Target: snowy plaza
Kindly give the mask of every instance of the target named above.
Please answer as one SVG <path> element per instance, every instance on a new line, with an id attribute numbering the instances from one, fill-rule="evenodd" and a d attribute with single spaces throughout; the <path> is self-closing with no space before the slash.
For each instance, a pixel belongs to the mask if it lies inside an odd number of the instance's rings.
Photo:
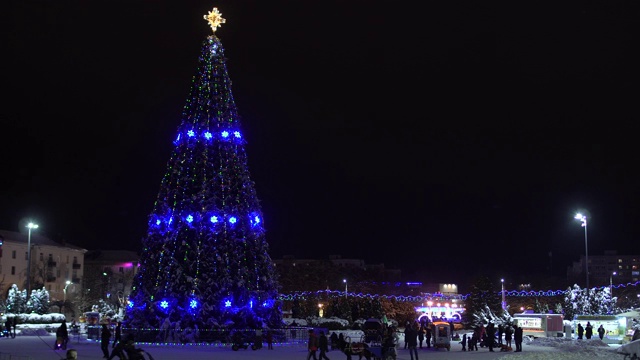
<path id="1" fill-rule="evenodd" d="M 616 353 L 618 345 L 608 345 L 597 339 L 588 340 L 567 340 L 560 338 L 542 338 L 523 343 L 523 353 L 505 352 L 489 352 L 487 348 L 482 348 L 476 352 L 462 352 L 460 342 L 452 342 L 452 351 L 428 349 L 418 349 L 420 359 L 462 359 L 466 358 L 483 359 L 567 359 L 624 358 L 621 354 Z M 234 351 L 228 346 L 175 346 L 140 344 L 135 346 L 146 351 L 156 360 L 164 360 L 186 358 L 191 360 L 206 359 L 306 359 L 307 352 L 305 343 L 292 343 L 290 344 L 274 344 L 274 350 L 267 350 L 266 346 L 255 351 L 250 349 Z M 15 339 L 7 338 L 0 338 L 0 359 L 27 360 L 64 359 L 65 350 L 53 351 L 54 335 L 39 332 L 31 335 L 18 335 Z M 99 343 L 95 341 L 88 341 L 84 338 L 72 338 L 67 349 L 77 349 L 79 359 L 103 359 Z M 403 348 L 403 341 L 399 342 L 397 360 L 410 360 L 409 352 Z M 330 359 L 346 359 L 346 355 L 336 349 L 327 353 Z M 349 333 L 355 337 L 358 333 Z"/>

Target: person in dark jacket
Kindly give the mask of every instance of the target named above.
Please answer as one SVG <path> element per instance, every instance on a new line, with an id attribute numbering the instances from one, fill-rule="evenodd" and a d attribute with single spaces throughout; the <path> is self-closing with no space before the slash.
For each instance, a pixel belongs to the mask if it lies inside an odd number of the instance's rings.
<path id="1" fill-rule="evenodd" d="M 319 349 L 320 351 L 319 356 L 319 360 L 330 360 L 327 356 L 326 354 L 329 350 L 328 345 L 328 339 L 324 332 L 325 331 L 320 331 L 319 344 Z"/>
<path id="2" fill-rule="evenodd" d="M 514 339 L 516 347 L 515 353 L 516 352 L 522 352 L 523 331 L 522 327 L 516 325 L 514 328 Z"/>
<path id="3" fill-rule="evenodd" d="M 317 352 L 319 344 L 318 337 L 315 335 L 314 330 L 309 329 L 311 330 L 308 330 L 309 335 L 308 344 L 308 353 L 307 360 L 310 360 L 312 357 L 314 360 L 318 360 L 316 354 L 316 350 Z"/>
<path id="4" fill-rule="evenodd" d="M 338 349 L 339 345 L 338 344 L 338 336 L 335 331 L 333 332 L 332 333 L 330 337 L 331 349 L 331 350 L 335 350 Z"/>
<path id="5" fill-rule="evenodd" d="M 101 349 L 103 353 L 103 358 L 109 359 L 109 345 L 111 338 L 111 332 L 107 326 L 107 324 L 102 324 L 101 329 Z"/>
<path id="6" fill-rule="evenodd" d="M 414 354 L 415 356 L 415 360 L 418 360 L 418 354 L 417 350 L 418 340 L 418 325 L 416 324 L 413 326 L 408 326 L 405 330 L 405 338 L 408 345 L 409 352 L 412 360 L 414 360 Z"/>
<path id="7" fill-rule="evenodd" d="M 486 332 L 487 336 L 486 340 L 486 344 L 488 347 L 490 352 L 494 352 L 493 347 L 494 349 L 495 335 L 496 331 L 495 327 L 493 323 L 489 323 L 486 328 Z"/>
<path id="8" fill-rule="evenodd" d="M 600 325 L 600 326 L 597 331 L 598 331 L 598 335 L 601 341 L 602 339 L 603 341 L 603 338 L 605 334 L 605 330 L 603 326 L 604 325 Z"/>
<path id="9" fill-rule="evenodd" d="M 69 338 L 67 326 L 65 321 L 63 321 L 56 331 L 56 349 L 66 349 L 68 341 L 68 336 Z"/>
<path id="10" fill-rule="evenodd" d="M 584 331 L 584 329 L 580 322 L 578 325 L 578 339 L 583 339 Z"/>
<path id="11" fill-rule="evenodd" d="M 585 328 L 585 336 L 587 340 L 590 340 L 593 334 L 593 326 L 589 323 L 591 322 L 587 322 L 587 324 Z"/>
<path id="12" fill-rule="evenodd" d="M 510 325 L 506 325 L 504 330 L 505 342 L 507 347 L 511 348 L 512 346 L 513 329 Z"/>
<path id="13" fill-rule="evenodd" d="M 502 324 L 499 324 L 498 327 L 498 343 L 499 345 L 503 345 L 503 341 L 504 327 Z"/>
<path id="14" fill-rule="evenodd" d="M 422 348 L 426 331 L 425 328 L 424 324 L 421 324 L 419 329 L 418 330 L 418 335 L 419 347 Z"/>
<path id="15" fill-rule="evenodd" d="M 467 339 L 467 334 L 464 334 L 462 338 L 461 344 L 462 346 L 462 351 L 466 351 Z"/>
<path id="16" fill-rule="evenodd" d="M 117 343 L 121 341 L 121 328 L 122 324 L 121 321 L 118 321 L 115 330 L 115 334 L 114 341 L 112 345 L 112 350 L 117 344 Z"/>
<path id="17" fill-rule="evenodd" d="M 426 332 L 425 337 L 426 346 L 427 348 L 431 348 L 432 334 L 433 333 L 432 328 L 433 324 L 431 322 L 427 322 L 425 329 Z"/>

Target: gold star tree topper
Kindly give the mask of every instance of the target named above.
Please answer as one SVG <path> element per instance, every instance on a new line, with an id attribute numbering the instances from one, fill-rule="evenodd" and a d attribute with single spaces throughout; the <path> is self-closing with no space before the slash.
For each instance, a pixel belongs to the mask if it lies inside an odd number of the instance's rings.
<path id="1" fill-rule="evenodd" d="M 213 32 L 215 33 L 218 27 L 222 24 L 226 22 L 226 19 L 222 18 L 221 14 L 215 6 L 212 11 L 208 12 L 208 14 L 203 16 L 204 19 L 208 21 L 211 27 Z"/>

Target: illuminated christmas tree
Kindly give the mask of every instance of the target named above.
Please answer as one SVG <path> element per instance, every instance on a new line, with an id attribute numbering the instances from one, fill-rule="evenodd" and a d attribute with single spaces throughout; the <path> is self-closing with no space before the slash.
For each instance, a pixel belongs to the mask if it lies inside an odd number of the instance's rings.
<path id="1" fill-rule="evenodd" d="M 234 102 L 222 44 L 215 34 L 216 29 L 225 21 L 216 8 L 205 17 L 214 32 L 203 43 L 198 65 L 174 143 L 175 148 L 170 158 L 149 222 L 148 232 L 144 240 L 141 265 L 133 287 L 126 318 L 127 328 L 159 328 L 167 318 L 173 324 L 180 322 L 180 327 L 206 329 L 219 326 L 250 327 L 281 324 L 281 313 L 275 301 L 278 290 L 277 273 L 268 252 L 262 212 L 248 169 L 247 160 L 238 112 Z"/>

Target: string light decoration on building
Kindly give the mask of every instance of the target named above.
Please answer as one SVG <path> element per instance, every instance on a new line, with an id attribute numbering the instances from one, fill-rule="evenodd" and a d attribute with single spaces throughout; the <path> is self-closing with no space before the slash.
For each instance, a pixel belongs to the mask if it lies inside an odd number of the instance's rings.
<path id="1" fill-rule="evenodd" d="M 196 72 L 181 118 L 171 155 L 149 220 L 147 233 L 144 239 L 141 266 L 134 283 L 126 317 L 127 327 L 144 328 L 159 328 L 166 320 L 183 328 L 207 329 L 232 322 L 236 327 L 262 327 L 263 323 L 280 325 L 282 317 L 277 301 L 278 279 L 274 264 L 268 253 L 263 215 L 248 168 L 248 161 L 238 112 L 234 101 L 223 47 L 215 32 L 225 21 L 215 7 L 205 18 L 214 32 L 203 42 Z"/>

